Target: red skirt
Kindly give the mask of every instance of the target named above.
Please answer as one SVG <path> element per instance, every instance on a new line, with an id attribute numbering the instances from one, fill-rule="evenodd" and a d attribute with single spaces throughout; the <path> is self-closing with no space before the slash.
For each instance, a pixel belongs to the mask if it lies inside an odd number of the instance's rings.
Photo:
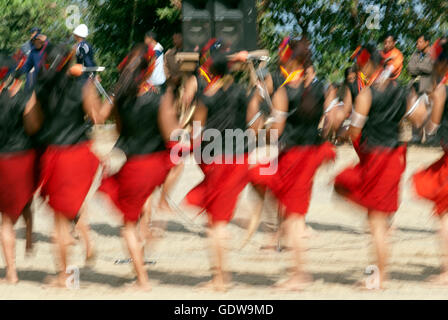
<path id="1" fill-rule="evenodd" d="M 7 214 L 15 223 L 25 207 L 31 200 L 36 187 L 35 178 L 35 162 L 36 154 L 34 150 L 27 151 L 7 154 L 0 154 L 0 212 Z"/>
<path id="2" fill-rule="evenodd" d="M 396 212 L 398 208 L 398 200 L 399 184 L 403 173 L 406 167 L 406 144 L 396 148 L 377 148 L 370 152 L 366 152 L 361 149 L 359 145 L 354 145 L 360 159 L 360 161 L 356 166 L 348 168 L 339 174 L 335 180 L 335 187 L 338 192 L 352 201 L 370 210 L 375 210 L 390 214 Z"/>
<path id="3" fill-rule="evenodd" d="M 437 215 L 441 215 L 448 211 L 448 150 L 445 150 L 445 154 L 436 162 L 424 170 L 420 171 L 413 176 L 413 182 L 418 195 L 426 199 L 433 201 L 435 205 L 434 211 Z"/>
<path id="4" fill-rule="evenodd" d="M 156 187 L 164 183 L 169 172 L 174 165 L 171 161 L 169 151 L 163 151 L 145 155 L 131 157 L 124 165 L 118 173 L 103 180 L 99 190 L 108 195 L 123 215 L 125 222 L 137 222 L 140 218 L 143 206 Z"/>
<path id="5" fill-rule="evenodd" d="M 232 218 L 238 200 L 238 196 L 248 183 L 249 179 L 248 173 L 249 167 L 247 159 L 247 154 L 245 154 L 243 163 L 221 164 L 216 163 L 206 164 L 201 164 L 200 166 L 205 176 L 202 182 L 188 193 L 186 198 L 189 203 L 204 209 L 208 213 L 211 224 L 219 222 L 229 222 Z"/>
<path id="6" fill-rule="evenodd" d="M 308 210 L 311 197 L 313 182 L 313 178 L 317 170 L 325 161 L 334 160 L 336 155 L 332 144 L 327 142 L 321 145 L 297 146 L 292 148 L 279 155 L 278 162 L 278 169 L 276 173 L 272 175 L 260 175 L 260 169 L 266 165 L 258 166 L 250 170 L 251 183 L 270 189 L 277 198 L 285 207 L 287 216 L 294 214 L 299 215 L 305 215 Z"/>
<path id="7" fill-rule="evenodd" d="M 67 146 L 59 146 L 53 145 L 48 147 L 41 158 L 41 195 L 49 197 L 49 205 L 57 212 L 61 213 L 67 218 L 71 220 L 75 219 L 88 193 L 91 186 L 99 165 L 99 159 L 90 151 L 90 142 Z"/>

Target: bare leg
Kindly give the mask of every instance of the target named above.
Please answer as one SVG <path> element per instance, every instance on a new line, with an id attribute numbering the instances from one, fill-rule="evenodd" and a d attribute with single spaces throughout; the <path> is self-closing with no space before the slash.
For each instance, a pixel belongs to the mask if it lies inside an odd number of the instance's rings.
<path id="1" fill-rule="evenodd" d="M 26 253 L 31 253 L 33 246 L 32 234 L 33 226 L 33 220 L 31 208 L 31 202 L 27 204 L 22 213 L 22 215 L 25 221 L 26 229 Z"/>
<path id="2" fill-rule="evenodd" d="M 167 201 L 167 196 L 170 192 L 174 185 L 177 181 L 179 177 L 183 170 L 184 165 L 185 164 L 181 163 L 171 169 L 162 187 L 159 205 L 160 208 L 166 210 L 171 211 L 170 205 Z"/>
<path id="3" fill-rule="evenodd" d="M 226 229 L 225 231 L 226 223 L 224 222 L 218 222 L 213 225 L 210 229 L 208 233 L 209 239 L 211 243 L 211 249 L 213 277 L 211 282 L 201 286 L 212 289 L 218 291 L 226 291 L 230 280 L 228 276 L 224 271 L 224 241 L 226 237 Z"/>
<path id="4" fill-rule="evenodd" d="M 448 214 L 444 213 L 440 218 L 441 225 L 439 232 L 441 242 L 442 256 L 442 273 L 439 275 L 430 279 L 430 281 L 436 284 L 448 285 Z"/>
<path id="5" fill-rule="evenodd" d="M 377 258 L 377 265 L 379 272 L 379 289 L 383 288 L 383 284 L 386 279 L 386 273 L 388 254 L 388 246 L 387 241 L 388 229 L 388 222 L 387 217 L 384 213 L 377 211 L 369 211 L 368 219 L 369 223 L 370 230 L 373 238 L 373 242 Z"/>
<path id="6" fill-rule="evenodd" d="M 59 266 L 58 264 L 59 272 L 57 278 L 53 279 L 49 279 L 51 285 L 61 287 L 65 287 L 67 278 L 66 270 L 68 265 L 67 260 L 68 251 L 72 238 L 70 234 L 70 222 L 66 217 L 59 213 L 55 211 L 55 227 L 54 238 L 56 249 L 56 255 L 59 259 Z"/>
<path id="7" fill-rule="evenodd" d="M 84 207 L 80 213 L 80 217 L 76 225 L 76 229 L 78 230 L 83 242 L 84 242 L 86 255 L 86 260 L 84 261 L 88 262 L 92 261 L 94 257 L 94 251 L 90 237 L 90 229 L 88 221 L 88 210 Z"/>
<path id="8" fill-rule="evenodd" d="M 15 263 L 15 237 L 14 224 L 10 217 L 5 214 L 2 214 L 1 237 L 3 252 L 6 263 L 7 270 L 6 275 L 6 281 L 13 284 L 17 283 L 19 279 L 17 273 Z"/>
<path id="9" fill-rule="evenodd" d="M 122 231 L 122 235 L 126 243 L 133 262 L 134 267 L 137 275 L 137 285 L 140 289 L 147 290 L 151 289 L 147 273 L 144 267 L 144 260 L 141 242 L 139 240 L 137 226 L 135 222 L 126 222 Z"/>
<path id="10" fill-rule="evenodd" d="M 292 215 L 285 220 L 286 235 L 289 243 L 292 247 L 293 259 L 294 266 L 291 277 L 287 280 L 283 282 L 278 283 L 277 287 L 284 289 L 293 290 L 299 290 L 303 289 L 304 285 L 310 281 L 310 277 L 304 272 L 303 267 L 303 260 L 304 250 L 302 246 L 303 236 L 306 228 L 305 224 L 305 220 L 304 216 L 300 215 Z"/>
<path id="11" fill-rule="evenodd" d="M 142 210 L 142 215 L 140 219 L 138 227 L 139 231 L 139 238 L 141 242 L 145 244 L 146 242 L 151 240 L 151 231 L 149 226 L 151 219 L 151 206 L 152 196 L 150 196 L 145 203 Z"/>

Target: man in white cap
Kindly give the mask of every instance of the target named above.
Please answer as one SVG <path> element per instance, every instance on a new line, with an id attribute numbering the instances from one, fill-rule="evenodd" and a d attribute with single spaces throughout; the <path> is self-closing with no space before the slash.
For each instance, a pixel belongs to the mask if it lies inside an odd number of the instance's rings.
<path id="1" fill-rule="evenodd" d="M 76 52 L 77 64 L 81 64 L 85 67 L 95 67 L 96 65 L 93 55 L 94 55 L 94 51 L 91 46 L 86 40 L 88 33 L 88 28 L 85 24 L 81 24 L 75 28 L 73 33 L 75 38 L 77 42 L 76 48 Z M 87 78 L 89 76 L 86 74 Z"/>

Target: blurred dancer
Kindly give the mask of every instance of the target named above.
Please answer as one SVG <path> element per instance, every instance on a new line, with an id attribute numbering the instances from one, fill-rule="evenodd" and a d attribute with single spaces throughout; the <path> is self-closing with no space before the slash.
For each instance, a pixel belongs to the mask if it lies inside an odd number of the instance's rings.
<path id="1" fill-rule="evenodd" d="M 361 161 L 354 167 L 346 169 L 335 178 L 335 191 L 367 209 L 369 224 L 377 257 L 377 264 L 379 271 L 379 280 L 378 289 L 383 288 L 383 284 L 386 279 L 386 271 L 388 251 L 387 243 L 388 225 L 388 220 L 398 208 L 398 196 L 400 180 L 406 165 L 406 145 L 401 145 L 398 139 L 399 133 L 399 124 L 407 111 L 408 92 L 389 77 L 384 81 L 380 80 L 384 70 L 383 60 L 380 53 L 376 50 L 374 45 L 369 45 L 360 48 L 356 62 L 360 70 L 365 76 L 370 86 L 366 86 L 357 96 L 355 104 L 355 109 L 352 113 L 350 132 L 354 147 Z"/>
<path id="2" fill-rule="evenodd" d="M 433 83 L 435 89 L 432 95 L 434 106 L 433 116 L 431 120 L 432 126 L 438 129 L 444 154 L 439 160 L 426 169 L 419 172 L 414 175 L 413 180 L 417 194 L 423 198 L 430 200 L 434 202 L 434 214 L 439 217 L 441 226 L 439 231 L 442 247 L 442 273 L 438 276 L 431 279 L 434 282 L 448 286 L 448 184 L 448 97 L 448 80 L 448 43 L 445 44 L 436 46 L 437 51 L 433 74 Z"/>
<path id="3" fill-rule="evenodd" d="M 70 223 L 77 221 L 81 207 L 90 188 L 100 162 L 90 150 L 91 143 L 87 137 L 84 116 L 88 116 L 95 122 L 103 122 L 100 118 L 100 100 L 92 82 L 81 79 L 82 66 L 78 65 L 71 66 L 74 51 L 62 45 L 55 46 L 48 44 L 47 53 L 43 58 L 42 67 L 39 71 L 35 93 L 31 96 L 30 104 L 42 112 L 44 120 L 38 134 L 40 142 L 47 147 L 40 160 L 41 174 L 40 178 L 41 194 L 49 197 L 49 205 L 54 210 L 55 218 L 55 225 L 54 240 L 57 248 L 58 268 L 59 273 L 57 277 L 48 279 L 51 285 L 64 287 L 67 276 L 66 271 L 68 263 L 68 246 L 71 242 L 70 229 Z"/>
<path id="4" fill-rule="evenodd" d="M 174 164 L 171 160 L 169 148 L 173 146 L 168 143 L 172 132 L 179 127 L 174 106 L 174 99 L 173 86 L 169 86 L 164 96 L 158 91 L 148 90 L 147 80 L 153 72 L 157 56 L 152 48 L 142 44 L 136 46 L 129 55 L 127 60 L 122 66 L 122 70 L 116 88 L 114 105 L 104 109 L 103 117 L 107 117 L 112 111 L 117 113 L 120 126 L 120 136 L 116 146 L 125 152 L 127 156 L 127 161 L 118 173 L 113 176 L 104 179 L 99 191 L 106 193 L 123 215 L 124 227 L 122 231 L 122 235 L 126 243 L 132 259 L 137 276 L 137 286 L 145 291 L 150 289 L 148 276 L 144 267 L 143 247 L 139 235 L 137 224 L 142 214 L 142 210 L 146 200 L 153 193 L 154 189 L 163 183 Z"/>
<path id="5" fill-rule="evenodd" d="M 207 212 L 209 224 L 208 236 L 211 244 L 213 279 L 204 286 L 219 291 L 225 291 L 230 283 L 230 277 L 225 270 L 224 242 L 226 238 L 226 226 L 233 216 L 239 194 L 248 183 L 248 166 L 246 145 L 235 145 L 225 138 L 225 132 L 234 130 L 237 142 L 241 140 L 239 136 L 244 137 L 244 131 L 246 127 L 247 99 L 244 88 L 234 83 L 232 76 L 228 74 L 228 60 L 226 56 L 218 52 L 207 57 L 207 75 L 210 81 L 198 98 L 198 106 L 193 119 L 200 122 L 204 132 L 219 132 L 220 136 L 207 143 L 205 134 L 201 145 L 202 155 L 201 159 L 197 159 L 205 176 L 203 181 L 187 194 L 186 199 L 189 204 L 201 208 Z M 204 154 L 204 150 L 211 150 L 210 159 Z M 216 139 L 222 139 L 218 144 Z"/>
<path id="6" fill-rule="evenodd" d="M 28 92 L 21 90 L 22 82 L 16 79 L 12 82 L 8 81 L 14 75 L 10 72 L 15 68 L 15 60 L 0 54 L 0 107 L 1 111 L 0 117 L 0 211 L 2 216 L 1 239 L 6 267 L 6 281 L 10 283 L 18 283 L 18 278 L 15 263 L 15 236 L 14 225 L 21 215 L 26 219 L 26 247 L 27 251 L 31 250 L 32 244 L 32 218 L 30 206 L 36 185 L 34 176 L 35 154 L 29 137 L 25 131 L 25 122 L 28 117 L 28 112 L 26 104 L 30 96 Z M 30 128 L 29 133 L 33 133 Z"/>
<path id="7" fill-rule="evenodd" d="M 269 188 L 285 208 L 284 217 L 284 226 L 288 241 L 292 248 L 294 263 L 292 275 L 285 281 L 277 283 L 277 287 L 293 290 L 302 289 L 304 284 L 310 281 L 309 276 L 303 271 L 303 253 L 302 238 L 306 232 L 305 221 L 305 215 L 308 211 L 314 175 L 322 163 L 335 158 L 335 153 L 332 146 L 328 142 L 323 143 L 318 131 L 318 125 L 324 113 L 324 109 L 335 96 L 326 95 L 324 85 L 316 79 L 311 63 L 311 54 L 306 39 L 292 41 L 289 45 L 291 49 L 286 64 L 286 69 L 292 71 L 275 93 L 273 97 L 273 108 L 270 120 L 270 133 L 277 132 L 279 136 L 280 154 L 278 158 L 278 169 L 273 175 L 260 175 L 260 169 L 265 165 L 260 165 L 251 169 L 251 182 L 261 188 Z"/>

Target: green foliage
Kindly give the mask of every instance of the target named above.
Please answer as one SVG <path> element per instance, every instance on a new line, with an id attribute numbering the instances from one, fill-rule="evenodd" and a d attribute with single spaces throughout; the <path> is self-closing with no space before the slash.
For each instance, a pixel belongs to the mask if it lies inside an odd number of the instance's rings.
<path id="1" fill-rule="evenodd" d="M 443 30 L 447 28 L 446 16 L 448 12 L 448 2 L 443 0 L 400 0 L 396 1 L 382 0 L 276 0 L 274 1 L 261 1 L 264 12 L 260 13 L 262 22 L 270 20 L 268 24 L 262 23 L 259 28 L 263 44 L 268 45 L 272 38 L 273 25 L 290 25 L 290 33 L 303 34 L 311 41 L 314 53 L 314 58 L 318 73 L 332 81 L 342 79 L 344 69 L 349 65 L 348 58 L 358 45 L 370 41 L 382 42 L 382 36 L 389 31 L 394 33 L 398 39 L 397 46 L 403 53 L 405 58 L 410 56 L 415 49 L 415 43 L 420 32 L 427 32 L 434 38 L 441 35 Z M 379 30 L 366 28 L 371 14 L 368 10 L 369 5 L 380 5 L 380 17 Z M 405 81 L 409 78 L 406 72 L 407 58 L 401 79 Z M 266 27 L 270 32 L 265 32 Z"/>
<path id="2" fill-rule="evenodd" d="M 134 45 L 144 41 L 144 36 L 147 31 L 153 30 L 160 36 L 158 40 L 162 45 L 166 49 L 172 46 L 172 33 L 180 31 L 180 9 L 174 2 L 167 0 L 104 0 L 100 1 L 96 0 L 88 0 L 89 12 L 89 25 L 94 31 L 90 39 L 96 50 L 96 62 L 108 68 L 101 76 L 106 89 L 110 89 L 117 77 L 117 66 L 127 54 Z"/>
<path id="3" fill-rule="evenodd" d="M 416 38 L 421 31 L 427 32 L 435 39 L 448 29 L 448 22 L 446 18 L 448 11 L 448 2 L 443 0 L 273 0 L 257 0 L 259 47 L 269 49 L 274 62 L 278 45 L 283 37 L 288 34 L 298 35 L 303 34 L 311 41 L 314 54 L 314 62 L 319 75 L 331 81 L 341 80 L 345 68 L 350 65 L 348 58 L 358 44 L 372 40 L 379 42 L 384 32 L 391 31 L 398 37 L 397 47 L 405 54 L 405 63 L 415 49 Z M 88 39 L 96 50 L 95 58 L 99 64 L 107 67 L 106 72 L 101 75 L 105 88 L 109 90 L 118 77 L 116 67 L 136 42 L 142 42 L 146 31 L 153 30 L 158 33 L 160 43 L 167 49 L 172 46 L 171 37 L 173 33 L 181 31 L 181 0 L 3 0 L 0 4 L 0 48 L 12 52 L 18 49 L 29 37 L 28 30 L 34 26 L 40 26 L 51 41 L 55 42 L 68 37 L 71 32 L 65 25 L 65 10 L 68 5 L 79 5 L 81 10 L 81 22 L 88 24 L 91 34 Z M 370 14 L 367 10 L 368 5 L 380 5 L 380 29 L 367 29 L 366 24 Z M 401 77 L 405 82 L 408 78 L 405 66 Z"/>
<path id="4" fill-rule="evenodd" d="M 37 26 L 41 28 L 43 33 L 47 34 L 52 41 L 58 41 L 67 37 L 70 33 L 65 24 L 65 11 L 68 1 L 62 0 L 2 0 L 0 3 L 0 49 L 4 50 L 11 53 L 17 51 L 23 43 L 29 40 L 29 31 L 33 26 Z"/>

